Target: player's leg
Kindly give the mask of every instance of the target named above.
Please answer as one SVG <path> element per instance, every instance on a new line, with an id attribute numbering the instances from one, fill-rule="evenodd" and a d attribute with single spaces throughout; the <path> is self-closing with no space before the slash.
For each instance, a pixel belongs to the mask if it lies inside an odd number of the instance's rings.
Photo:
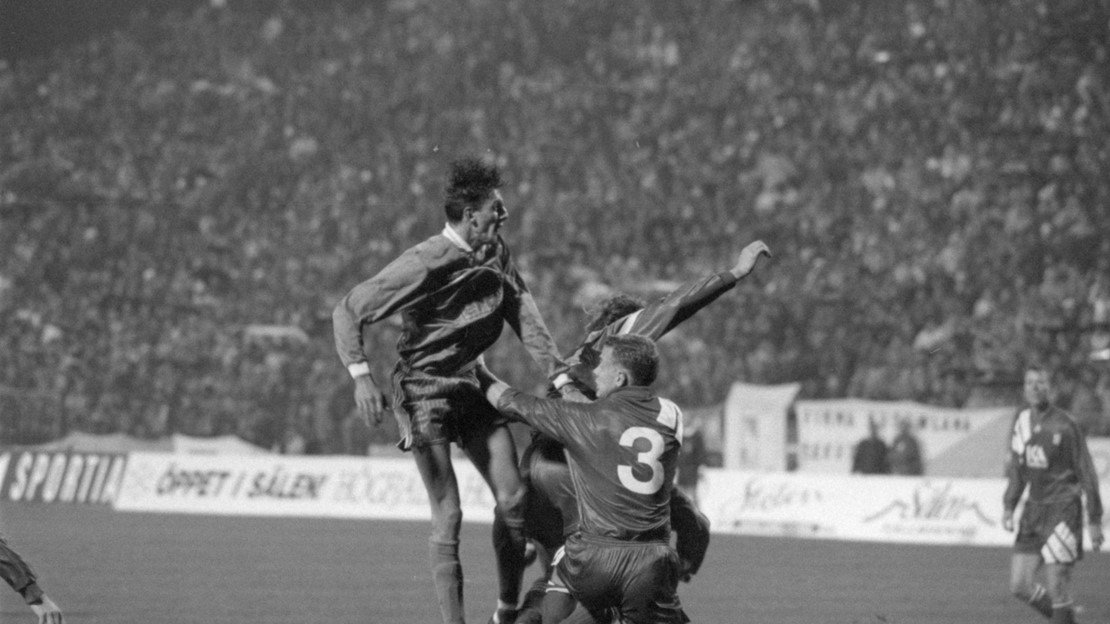
<path id="1" fill-rule="evenodd" d="M 1072 563 L 1053 563 L 1045 565 L 1046 588 L 1052 601 L 1051 623 L 1056 624 L 1074 624 L 1074 602 L 1070 593 Z"/>
<path id="2" fill-rule="evenodd" d="M 625 576 L 624 591 L 620 606 L 621 622 L 628 624 L 678 624 L 688 621 L 682 609 L 677 593 L 680 563 L 678 554 L 668 545 L 663 543 L 645 544 L 624 548 L 620 569 Z"/>
<path id="3" fill-rule="evenodd" d="M 1052 617 L 1052 599 L 1045 587 L 1037 582 L 1037 573 L 1043 562 L 1040 555 L 1036 553 L 1015 552 L 1011 560 L 1010 583 L 1010 591 L 1018 599 L 1024 602 L 1047 618 Z"/>
<path id="4" fill-rule="evenodd" d="M 464 449 L 471 461 L 490 487 L 496 501 L 495 513 L 502 519 L 494 525 L 493 541 L 499 578 L 499 594 L 498 607 L 493 619 L 495 623 L 515 618 L 524 571 L 524 554 L 526 543 L 524 532 L 524 507 L 526 490 L 519 474 L 515 446 L 507 425 L 499 424 L 486 429 L 478 435 L 468 435 L 463 441 Z"/>
<path id="5" fill-rule="evenodd" d="M 450 447 L 448 442 L 415 447 L 412 451 L 429 498 L 432 516 L 432 531 L 429 541 L 431 568 L 442 618 L 445 624 L 462 624 L 464 620 L 463 599 L 463 575 L 459 553 L 459 537 L 462 516 L 457 480 L 450 457 Z"/>

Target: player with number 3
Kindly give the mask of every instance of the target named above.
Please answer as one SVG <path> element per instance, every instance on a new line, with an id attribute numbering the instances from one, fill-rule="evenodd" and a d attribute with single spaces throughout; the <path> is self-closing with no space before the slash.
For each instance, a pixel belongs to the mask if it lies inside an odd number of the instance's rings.
<path id="1" fill-rule="evenodd" d="M 510 388 L 481 366 L 477 375 L 490 403 L 505 415 L 525 422 L 565 446 L 578 506 L 579 527 L 556 556 L 555 574 L 580 605 L 566 622 L 606 622 L 613 614 L 629 624 L 687 622 L 678 598 L 679 557 L 670 544 L 670 500 L 682 432 L 682 413 L 673 402 L 657 396 L 650 388 L 658 373 L 659 357 L 653 340 L 637 335 L 613 335 L 604 340 L 594 373 L 598 400 L 590 403 L 538 398 Z"/>

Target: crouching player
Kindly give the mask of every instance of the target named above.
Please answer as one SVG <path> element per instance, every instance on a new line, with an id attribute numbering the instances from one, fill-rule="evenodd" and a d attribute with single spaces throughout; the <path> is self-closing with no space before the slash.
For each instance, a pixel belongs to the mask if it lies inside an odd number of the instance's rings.
<path id="1" fill-rule="evenodd" d="M 512 389 L 481 367 L 477 375 L 489 401 L 503 414 L 525 422 L 564 446 L 576 497 L 579 519 L 578 528 L 556 555 L 555 575 L 580 604 L 566 621 L 572 623 L 607 622 L 614 614 L 628 624 L 688 622 L 677 596 L 680 567 L 678 555 L 670 545 L 670 501 L 682 432 L 682 413 L 673 402 L 656 396 L 650 387 L 657 375 L 659 359 L 655 344 L 648 338 L 632 335 L 611 336 L 603 343 L 594 373 L 598 400 L 591 403 L 537 398 Z"/>
<path id="2" fill-rule="evenodd" d="M 1083 555 L 1082 495 L 1086 493 L 1091 547 L 1098 551 L 1103 541 L 1101 526 L 1102 510 L 1096 473 L 1083 433 L 1068 413 L 1052 405 L 1050 377 L 1047 371 L 1038 367 L 1029 367 L 1024 375 L 1024 395 L 1028 404 L 1015 418 L 1011 434 L 1011 452 L 1008 468 L 1008 483 L 1004 496 L 1003 527 L 1008 530 L 1014 530 L 1013 513 L 1028 484 L 1029 493 L 1017 531 L 1011 567 L 1011 592 L 1055 624 L 1073 624 L 1075 609 L 1070 590 L 1072 568 Z M 1037 572 L 1043 568 L 1046 583 L 1042 586 L 1036 582 Z"/>

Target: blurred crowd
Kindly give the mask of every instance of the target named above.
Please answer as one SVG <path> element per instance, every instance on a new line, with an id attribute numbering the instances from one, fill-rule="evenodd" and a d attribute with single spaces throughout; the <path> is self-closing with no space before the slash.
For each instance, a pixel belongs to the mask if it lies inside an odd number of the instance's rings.
<path id="1" fill-rule="evenodd" d="M 112 27 L 0 63 L 0 443 L 36 442 L 77 430 L 140 436 L 235 434 L 262 447 L 309 452 L 356 452 L 394 437 L 395 426 L 370 431 L 353 416 L 352 387 L 331 346 L 330 310 L 341 295 L 404 249 L 442 228 L 442 189 L 449 161 L 472 153 L 496 159 L 507 178 L 507 238 L 560 346 L 568 352 L 580 338 L 590 306 L 614 290 L 655 298 L 682 281 L 730 267 L 744 244 L 761 237 L 774 251 L 773 261 L 661 343 L 667 367 L 659 390 L 686 406 L 720 403 L 732 382 L 803 382 L 802 396 L 913 400 L 947 406 L 1018 403 L 1021 366 L 1035 359 L 1058 371 L 1062 402 L 1092 434 L 1110 434 L 1110 127 L 1110 3 L 1104 0 L 694 1 L 647 3 L 432 2 L 428 0 L 296 3 L 225 0 L 136 9 Z M 515 340 L 503 339 L 490 355 L 489 364 L 516 385 L 537 391 L 544 383 Z M 388 322 L 365 337 L 379 379 L 389 374 L 398 328 Z"/>

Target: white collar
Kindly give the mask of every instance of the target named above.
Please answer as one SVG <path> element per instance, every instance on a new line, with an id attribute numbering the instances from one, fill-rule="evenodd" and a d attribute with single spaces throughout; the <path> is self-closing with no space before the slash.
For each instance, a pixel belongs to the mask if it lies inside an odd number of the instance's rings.
<path id="1" fill-rule="evenodd" d="M 446 224 L 442 234 L 444 236 L 457 247 L 468 253 L 473 253 L 474 251 L 472 247 L 452 228 L 450 224 Z"/>

